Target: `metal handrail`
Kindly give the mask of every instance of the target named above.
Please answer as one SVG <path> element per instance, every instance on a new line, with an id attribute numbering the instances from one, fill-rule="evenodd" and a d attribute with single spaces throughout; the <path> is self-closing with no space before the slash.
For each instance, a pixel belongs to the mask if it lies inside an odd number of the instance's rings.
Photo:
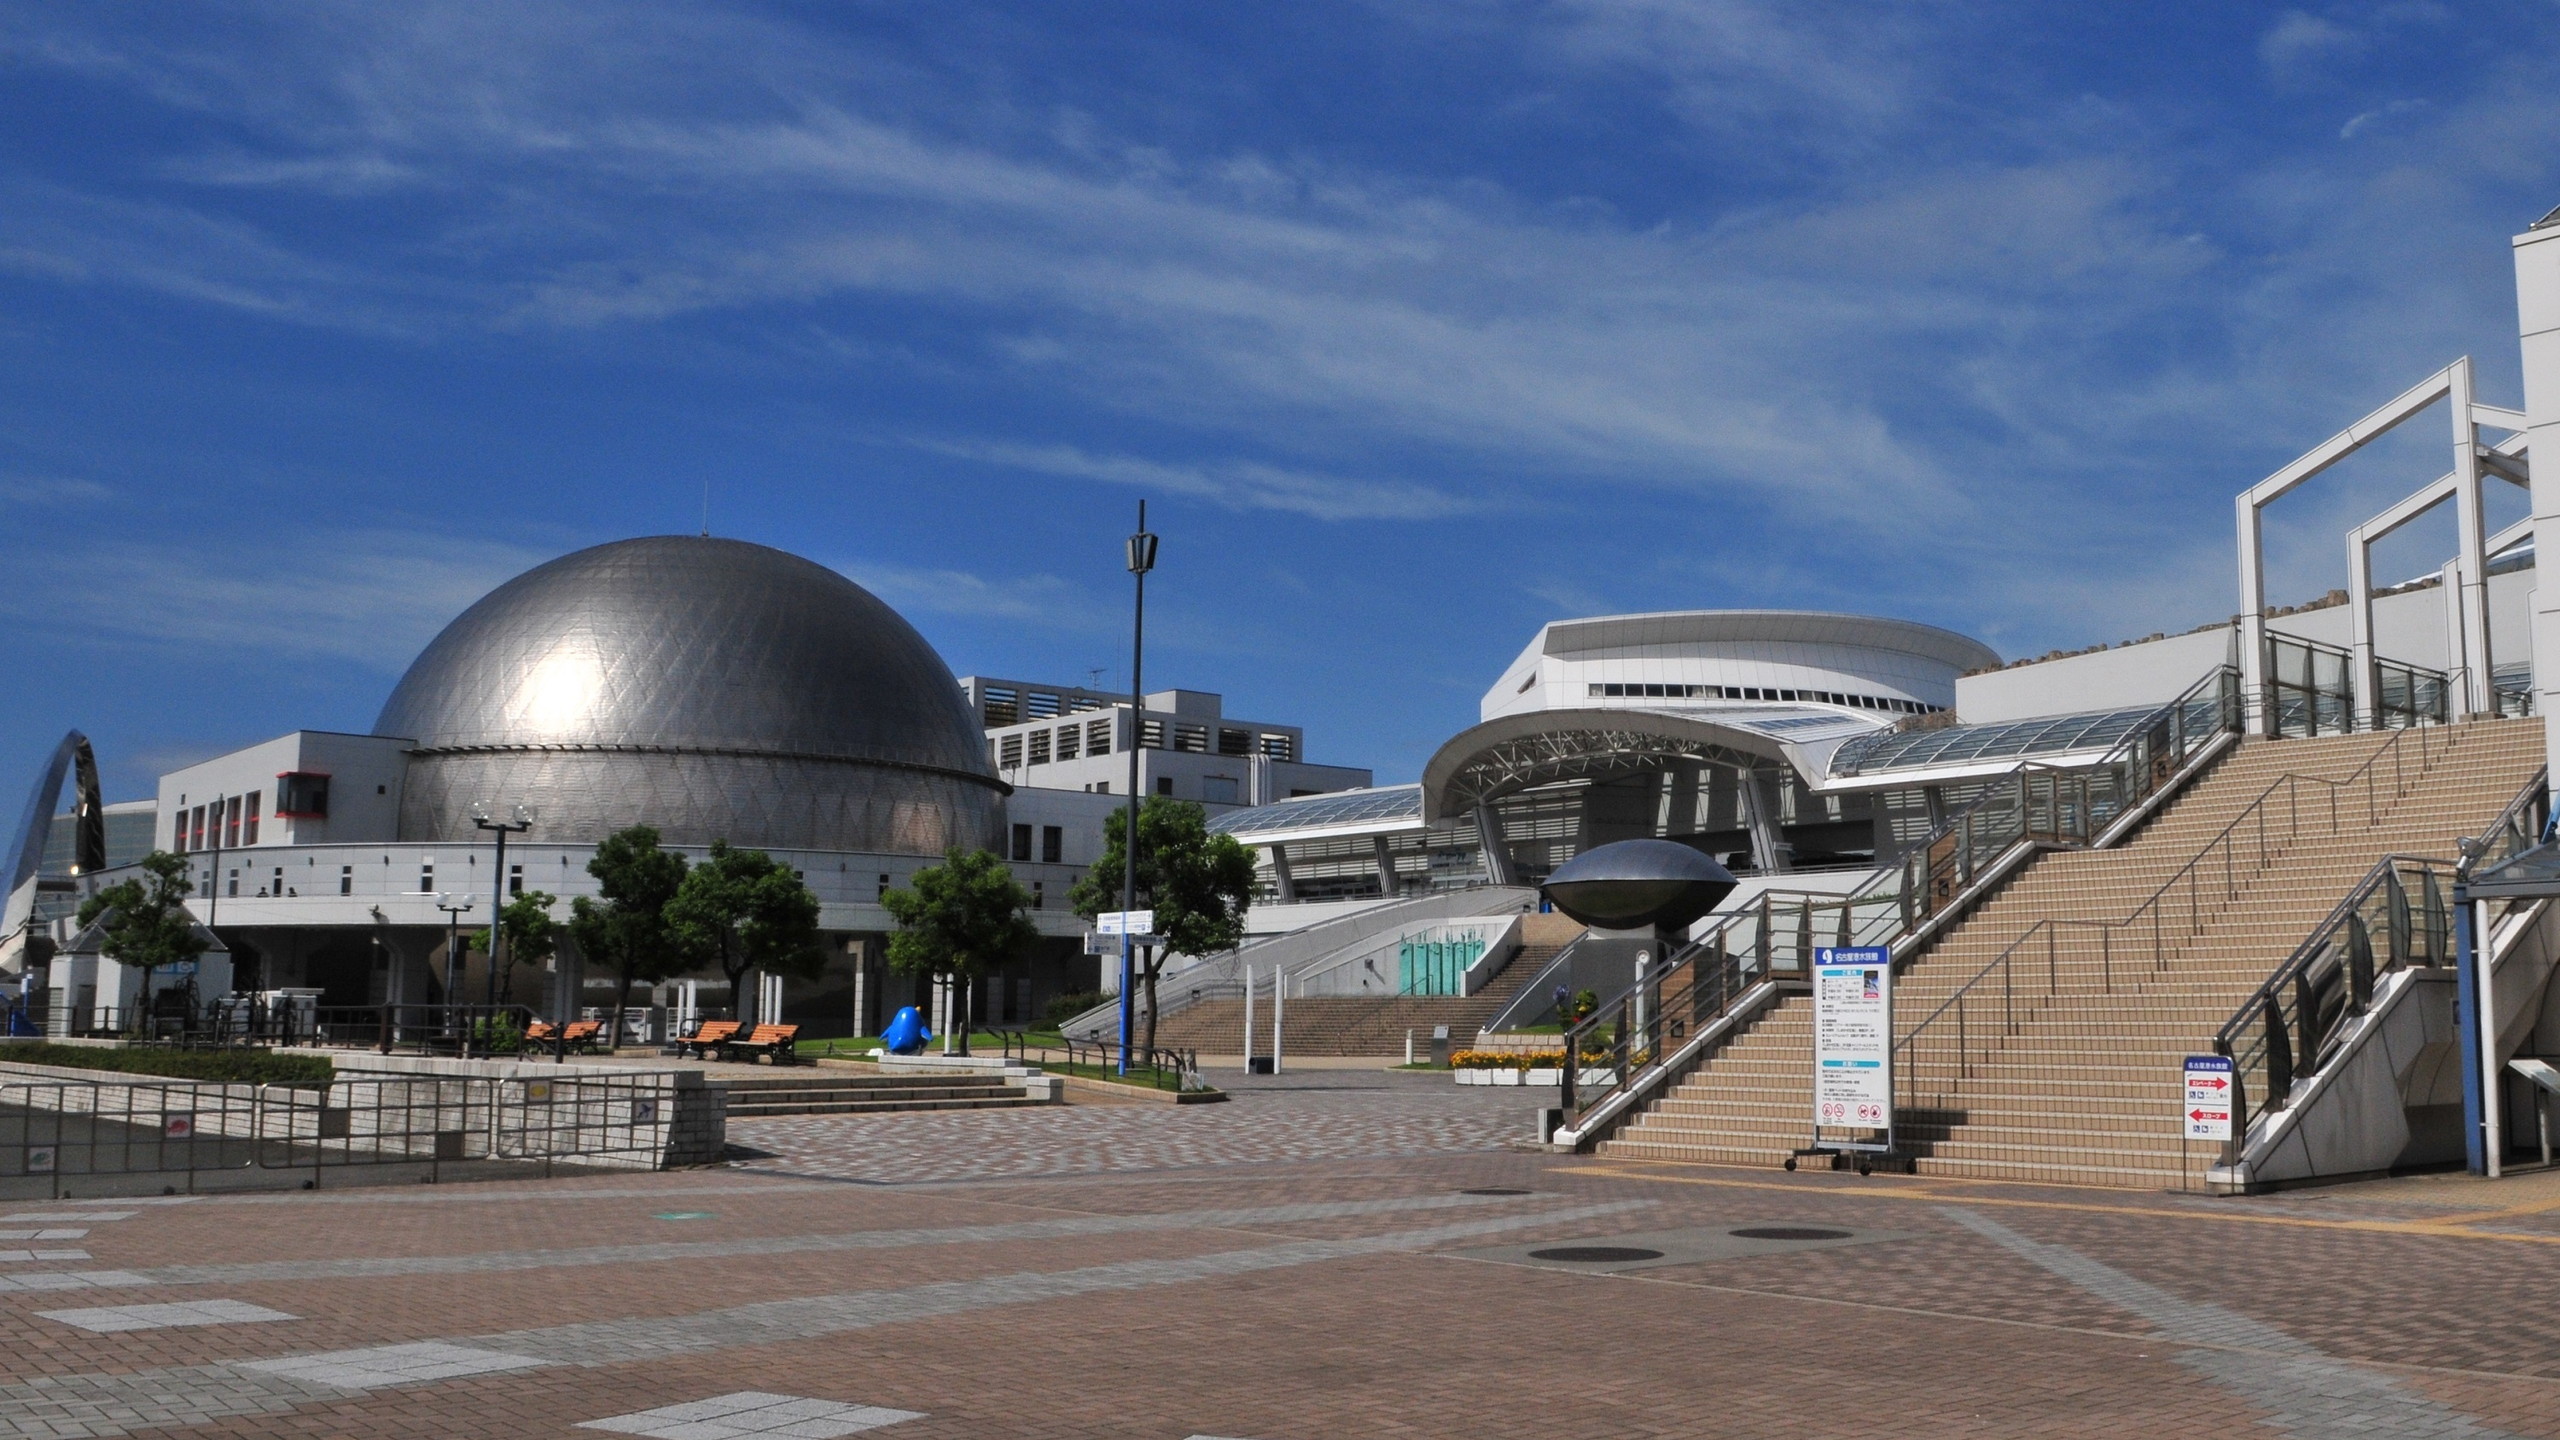
<path id="1" fill-rule="evenodd" d="M 1753 987 L 1756 972 L 1749 957 L 1706 940 L 1688 944 L 1661 965 L 1639 975 L 1635 984 L 1566 1029 L 1561 1039 L 1560 1104 L 1566 1129 L 1578 1129 L 1583 1119 L 1617 1095 L 1643 1082 L 1687 1038 L 1714 1023 Z M 1597 1089 L 1586 1092 L 1581 1083 L 1583 1069 L 1595 1061 L 1607 1067 Z"/>
<path id="2" fill-rule="evenodd" d="M 1610 1036 L 1598 1052 L 1611 1060 L 1608 1083 L 1585 1099 L 1578 1091 L 1579 1059 L 1565 1064 L 1560 1101 L 1569 1128 L 1620 1092 L 1649 1083 L 1652 1070 L 1670 1060 L 1683 1034 L 1660 1034 L 1666 993 L 1717 996 L 1713 1007 L 1676 1020 L 1684 1032 L 1713 1023 L 1760 978 L 1809 965 L 1817 935 L 1837 946 L 1892 944 L 1958 912 L 1986 879 L 2001 874 L 2002 859 L 2022 843 L 2055 846 L 2094 844 L 2114 821 L 2180 781 L 2218 738 L 2240 729 L 2236 669 L 2218 665 L 2175 698 L 2150 712 L 2095 765 L 2065 768 L 2025 762 L 2000 779 L 2007 780 L 1937 826 L 1904 860 L 1847 893 L 1764 890 L 1753 905 L 1728 915 L 1576 1025 L 1568 1025 L 1563 1043 L 1569 1057 L 1583 1056 L 1588 1038 Z M 2191 726 L 2192 711 L 2210 703 L 2213 724 Z M 1780 963 L 1792 941 L 1792 964 Z"/>
<path id="3" fill-rule="evenodd" d="M 2414 963 L 2428 969 L 2452 960 L 2450 892 L 2456 866 L 2434 857 L 2392 855 L 2381 858 L 2217 1032 L 2213 1051 L 2235 1061 L 2234 1134 L 2246 1136 L 2251 1076 L 2262 1076 L 2260 1106 L 2269 1112 L 2285 1107 L 2298 1085 L 2320 1071 L 2339 1032 L 2336 1021 L 2363 1012 L 2378 978 Z M 2548 767 L 2543 767 L 2477 836 L 2482 863 L 2493 863 L 2535 845 L 2549 813 Z M 2377 895 L 2385 897 L 2384 949 L 2377 955 L 2371 941 L 2376 927 L 2363 914 Z M 2413 918 L 2409 896 L 2414 890 L 2420 898 Z"/>
<path id="4" fill-rule="evenodd" d="M 1124 1072 L 1115 1058 L 1123 1053 L 1123 1047 L 1110 1040 L 1080 1041 L 1063 1037 L 1056 1049 L 1064 1049 L 1069 1066 L 1088 1065 L 1103 1073 L 1145 1074 L 1152 1080 L 1171 1078 L 1177 1091 L 1209 1088 L 1201 1077 L 1196 1050 L 1187 1048 L 1128 1046 L 1125 1051 L 1127 1065 Z M 1052 1063 L 1052 1046 L 1032 1043 L 1021 1030 L 1000 1032 L 1001 1056 L 1009 1062 L 1038 1066 Z"/>
<path id="5" fill-rule="evenodd" d="M 2060 993 L 2058 937 L 2065 926 L 2099 930 L 2102 989 L 2112 992 L 2112 938 L 2115 931 L 2134 928 L 2148 911 L 2152 926 L 2152 970 L 2166 964 L 2161 904 L 2183 881 L 2189 900 L 2188 939 L 2203 932 L 2203 911 L 2195 885 L 2199 868 L 2219 850 L 2224 864 L 2224 905 L 2237 898 L 2240 889 L 2231 844 L 2242 825 L 2256 819 L 2259 872 L 2272 861 L 2266 829 L 2268 804 L 2281 789 L 2288 799 L 2288 830 L 2281 843 L 2290 844 L 2300 833 L 2299 783 L 2310 782 L 2328 786 L 2331 829 L 2336 829 L 2338 796 L 2362 781 L 2366 788 L 2367 826 L 2377 823 L 2381 813 L 2372 786 L 2384 756 L 2393 758 L 2394 800 L 2406 792 L 2410 779 L 2401 763 L 2400 747 L 2412 735 L 2422 737 L 2412 744 L 2452 746 L 2459 733 L 2440 726 L 2397 731 L 2350 775 L 2337 779 L 2288 772 L 2279 776 L 2121 921 L 2050 917 L 2037 921 L 1895 1042 L 1898 1072 L 1915 1084 L 1919 1039 L 1953 1011 L 1958 1029 L 1956 1078 L 1962 1078 L 1970 1065 L 1970 995 L 1996 972 L 2001 976 L 2001 1036 L 2016 1034 L 2016 991 L 2012 980 L 2013 956 L 2041 934 L 2048 964 L 2045 999 Z"/>

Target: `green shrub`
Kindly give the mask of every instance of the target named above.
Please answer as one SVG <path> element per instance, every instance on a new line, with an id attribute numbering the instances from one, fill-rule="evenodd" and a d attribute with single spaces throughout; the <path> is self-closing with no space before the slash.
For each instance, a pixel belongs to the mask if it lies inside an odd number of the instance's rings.
<path id="1" fill-rule="evenodd" d="M 110 1071 L 207 1082 L 281 1085 L 302 1088 L 327 1088 L 335 1073 L 327 1055 L 256 1050 L 185 1050 L 155 1047 L 96 1047 L 60 1045 L 35 1041 L 10 1041 L 0 1045 L 0 1060 L 14 1063 Z"/>
<path id="2" fill-rule="evenodd" d="M 523 1029 L 506 1016 L 489 1016 L 472 1021 L 470 1028 L 470 1042 L 474 1049 L 483 1054 L 514 1054 L 524 1049 L 526 1043 Z"/>
<path id="3" fill-rule="evenodd" d="M 1098 993 L 1077 992 L 1060 995 L 1049 1001 L 1043 1012 L 1045 1027 L 1053 1032 L 1074 1017 L 1103 1003 L 1105 997 Z M 1147 836 L 1142 828 L 1140 839 L 1143 848 Z"/>

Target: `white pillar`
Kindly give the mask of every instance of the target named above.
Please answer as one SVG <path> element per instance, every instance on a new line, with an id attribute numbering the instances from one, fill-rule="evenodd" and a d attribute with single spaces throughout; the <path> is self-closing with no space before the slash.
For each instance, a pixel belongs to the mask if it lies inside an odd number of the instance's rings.
<path id="1" fill-rule="evenodd" d="M 2488 624 L 2486 535 L 2474 420 L 2472 416 L 2473 390 L 2470 360 L 2465 356 L 2450 366 L 2448 400 L 2452 418 L 2458 545 L 2454 566 L 2460 578 L 2457 609 L 2463 653 L 2457 662 L 2465 667 L 2464 711 L 2471 715 L 2494 711 Z"/>
<path id="2" fill-rule="evenodd" d="M 2489 925 L 2489 906 L 2484 902 L 2471 902 L 2477 1021 L 2479 1027 L 2484 1158 L 2487 1179 L 2500 1179 L 2503 1147 L 2503 1123 L 2504 1066 L 2501 1059 L 2494 982 L 2494 947 Z"/>
<path id="3" fill-rule="evenodd" d="M 1254 973 L 1253 966 L 1243 966 L 1244 1004 L 1243 1045 L 1242 1053 L 1246 1070 L 1250 1071 L 1255 1046 L 1254 1031 L 1255 1010 L 1254 999 Z"/>
<path id="4" fill-rule="evenodd" d="M 868 949 L 866 941 L 857 938 L 847 941 L 847 950 L 852 962 L 852 1023 L 856 1034 L 864 1033 L 865 1028 L 868 973 L 867 968 Z"/>
<path id="5" fill-rule="evenodd" d="M 1282 1066 L 1283 1044 L 1283 1018 L 1285 994 L 1285 971 L 1276 963 L 1273 969 L 1274 995 L 1272 1010 L 1272 1073 L 1278 1074 Z"/>
<path id="6" fill-rule="evenodd" d="M 2359 532 L 2351 534 L 2348 545 L 2352 672 L 2350 676 L 2355 728 L 2363 732 L 2376 728 L 2378 707 L 2375 661 L 2370 542 Z"/>
<path id="7" fill-rule="evenodd" d="M 2527 433 L 2545 464 L 2533 477 L 2532 505 L 2536 552 L 2560 557 L 2560 462 L 2560 403 L 2560 211 L 2514 240 Z M 2556 773 L 2560 773 L 2560 584 L 2545 593 L 2537 586 L 2532 603 L 2535 706 L 2546 722 L 2546 745 Z"/>
<path id="8" fill-rule="evenodd" d="M 2448 687 L 2447 705 L 2453 721 L 2463 721 L 2470 712 L 2470 691 L 2465 655 L 2465 617 L 2459 600 L 2462 592 L 2461 565 L 2458 557 L 2445 563 L 2439 573 L 2439 586 L 2443 601 L 2441 617 L 2444 628 L 2447 659 Z"/>
<path id="9" fill-rule="evenodd" d="M 2272 711 L 2265 701 L 2266 638 L 2263 537 L 2260 511 L 2251 493 L 2244 492 L 2235 501 L 2240 588 L 2240 607 L 2237 642 L 2244 716 L 2244 733 L 2255 736 L 2272 733 Z"/>

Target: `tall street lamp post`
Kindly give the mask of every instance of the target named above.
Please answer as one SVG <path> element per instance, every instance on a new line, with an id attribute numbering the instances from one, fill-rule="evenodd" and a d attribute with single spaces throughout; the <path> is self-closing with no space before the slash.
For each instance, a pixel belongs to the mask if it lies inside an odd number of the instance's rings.
<path id="1" fill-rule="evenodd" d="M 534 819 L 526 807 L 519 805 L 513 808 L 513 818 L 508 821 L 492 820 L 484 807 L 474 806 L 472 816 L 475 827 L 495 833 L 496 847 L 491 918 L 491 946 L 486 1003 L 493 1011 L 497 1003 L 497 978 L 500 973 L 503 938 L 503 913 L 507 903 L 505 856 L 508 835 L 527 831 Z"/>
<path id="2" fill-rule="evenodd" d="M 1134 906 L 1140 799 L 1140 750 L 1143 738 L 1143 616 L 1145 576 L 1155 565 L 1158 537 L 1146 531 L 1145 501 L 1138 504 L 1138 531 L 1127 540 L 1126 565 L 1135 581 L 1131 706 L 1132 732 L 1129 738 L 1129 774 L 1124 849 L 1124 882 L 1119 991 L 1120 1074 L 1128 1073 L 1134 1018 L 1134 939 L 1129 921 Z"/>
<path id="3" fill-rule="evenodd" d="M 436 897 L 436 908 L 448 915 L 448 939 L 446 977 L 447 1006 L 457 1005 L 462 977 L 462 966 L 458 935 L 460 917 L 471 910 L 476 898 L 466 893 L 457 900 L 449 893 L 439 892 Z"/>

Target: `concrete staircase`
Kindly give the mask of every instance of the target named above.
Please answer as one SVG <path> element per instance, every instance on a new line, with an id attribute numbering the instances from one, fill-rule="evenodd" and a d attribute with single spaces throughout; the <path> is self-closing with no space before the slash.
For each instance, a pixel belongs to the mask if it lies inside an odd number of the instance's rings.
<path id="1" fill-rule="evenodd" d="M 2046 853 L 1900 971 L 1895 999 L 1897 1035 L 1905 1036 L 2042 920 L 2124 920 L 2201 853 L 2209 859 L 2162 904 L 2162 957 L 2155 967 L 2149 926 L 2109 932 L 2111 956 L 2093 926 L 2055 925 L 2011 955 L 2011 1003 L 2003 1016 L 1997 972 L 1967 997 L 1969 1044 L 1952 1043 L 1953 1018 L 1943 1018 L 1905 1055 L 1903 1085 L 1927 1108 L 1901 1110 L 1898 1137 L 1921 1173 L 2119 1187 L 2198 1187 L 2212 1147 L 2180 1148 L 2178 1059 L 2197 1052 L 2383 854 L 2452 857 L 2455 836 L 2479 832 L 2506 806 L 2542 762 L 2541 723 L 2517 719 L 2401 734 L 2397 785 L 2386 754 L 2376 765 L 2381 818 L 2369 824 L 2365 794 L 2299 778 L 2250 808 L 2282 776 L 2344 779 L 2394 742 L 2390 734 L 2244 743 L 2128 843 L 2112 850 Z M 1774 1166 L 1810 1137 L 1811 998 L 1795 994 L 1772 1007 L 1600 1145 L 1605 1155 Z M 2239 844 L 2211 843 L 2245 813 Z M 2265 864 L 2254 832 L 2266 824 Z"/>
<path id="2" fill-rule="evenodd" d="M 724 1092 L 729 1119 L 1014 1107 L 1039 1103 L 1020 1086 L 1007 1084 L 1001 1075 L 944 1074 L 901 1075 L 811 1071 L 785 1076 L 714 1080 L 711 1087 Z"/>
<path id="3" fill-rule="evenodd" d="M 1533 943 L 1524 945 L 1485 989 L 1469 997 L 1309 997 L 1288 999 L 1283 1009 L 1283 1055 L 1401 1057 L 1407 1030 L 1415 1031 L 1418 1052 L 1427 1050 L 1433 1027 L 1447 1024 L 1454 1048 L 1464 1049 L 1486 1021 L 1511 1000 L 1518 986 L 1544 966 L 1563 946 Z M 1158 1046 L 1219 1055 L 1239 1054 L 1243 1040 L 1244 1006 L 1241 999 L 1204 1000 L 1163 1018 L 1158 1027 Z M 1255 1001 L 1255 1053 L 1268 1054 L 1271 1007 L 1266 993 Z"/>

